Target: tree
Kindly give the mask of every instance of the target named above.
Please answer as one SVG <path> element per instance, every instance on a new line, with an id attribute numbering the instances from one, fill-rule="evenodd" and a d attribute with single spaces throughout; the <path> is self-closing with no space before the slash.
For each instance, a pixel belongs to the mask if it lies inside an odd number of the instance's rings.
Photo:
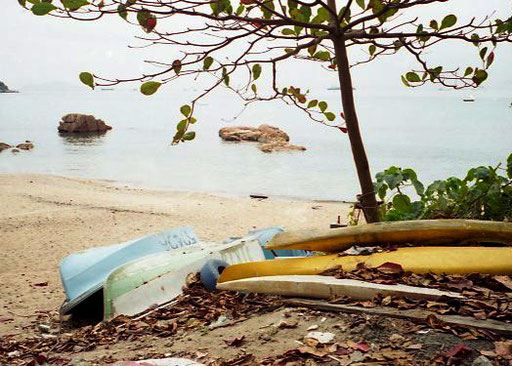
<path id="1" fill-rule="evenodd" d="M 348 133 L 361 190 L 359 198 L 367 222 L 379 221 L 376 198 L 368 161 L 359 127 L 352 86 L 351 67 L 367 63 L 383 56 L 406 52 L 417 61 L 418 68 L 405 73 L 401 78 L 406 87 L 418 87 L 430 81 L 451 88 L 477 87 L 488 78 L 487 70 L 494 61 L 494 50 L 499 43 L 511 41 L 512 18 L 499 19 L 494 16 L 484 16 L 458 24 L 457 15 L 449 14 L 425 21 L 413 15 L 433 4 L 449 2 L 446 0 L 342 0 L 343 6 L 338 8 L 335 0 L 96 0 L 85 0 L 17 0 L 36 15 L 51 15 L 89 21 L 116 14 L 131 23 L 139 25 L 148 35 L 142 38 L 150 45 L 163 44 L 182 48 L 184 56 L 171 62 L 151 62 L 160 69 L 149 74 L 127 79 L 112 79 L 96 76 L 88 72 L 80 73 L 80 81 L 93 88 L 97 85 L 108 86 L 131 81 L 142 81 L 141 92 L 146 95 L 152 95 L 164 84 L 185 76 L 197 77 L 203 73 L 214 77 L 212 84 L 180 110 L 184 117 L 177 124 L 173 143 L 194 140 L 195 134 L 191 127 L 197 121 L 193 116 L 198 100 L 223 85 L 236 93 L 247 103 L 279 99 L 302 110 L 313 120 Z M 278 79 L 278 65 L 292 58 L 321 62 L 338 75 L 342 108 L 341 121 L 329 110 L 326 102 L 316 100 L 298 86 L 280 87 Z M 476 46 L 480 60 L 476 64 L 463 67 L 444 67 L 433 64 L 426 50 L 449 41 L 465 42 Z M 350 64 L 347 50 L 354 47 L 363 48 L 365 57 Z M 259 80 L 263 71 L 270 73 L 269 91 L 258 92 Z M 178 18 L 190 21 L 193 25 L 180 28 Z M 230 82 L 235 74 L 244 80 L 238 84 Z M 174 28 L 170 31 L 163 30 L 167 24 Z"/>

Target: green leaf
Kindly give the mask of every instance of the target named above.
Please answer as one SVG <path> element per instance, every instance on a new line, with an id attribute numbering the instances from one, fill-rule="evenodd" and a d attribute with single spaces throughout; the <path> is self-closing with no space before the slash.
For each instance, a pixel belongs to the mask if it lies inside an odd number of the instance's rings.
<path id="1" fill-rule="evenodd" d="M 327 51 L 319 51 L 315 53 L 313 57 L 320 60 L 326 61 L 330 60 L 331 57 L 329 52 Z"/>
<path id="2" fill-rule="evenodd" d="M 214 61 L 212 57 L 207 57 L 204 59 L 203 66 L 203 70 L 209 70 L 209 69 L 213 63 L 213 61 Z"/>
<path id="3" fill-rule="evenodd" d="M 122 4 L 121 4 L 117 7 L 117 11 L 119 15 L 119 16 L 125 20 L 127 20 L 128 12 L 126 10 L 126 6 Z"/>
<path id="4" fill-rule="evenodd" d="M 282 34 L 285 35 L 295 35 L 295 31 L 289 28 L 285 28 L 282 30 Z"/>
<path id="5" fill-rule="evenodd" d="M 257 86 L 254 84 L 252 84 L 251 86 L 251 90 L 255 93 L 253 94 L 257 94 Z"/>
<path id="6" fill-rule="evenodd" d="M 335 119 L 336 118 L 334 113 L 330 112 L 325 112 L 324 115 L 329 121 L 334 121 Z"/>
<path id="7" fill-rule="evenodd" d="M 394 196 L 392 201 L 393 205 L 393 206 L 396 210 L 404 212 L 408 211 L 411 202 L 410 198 L 406 195 L 402 194 L 398 194 Z"/>
<path id="8" fill-rule="evenodd" d="M 257 64 L 255 64 L 252 69 L 253 79 L 256 80 L 260 77 L 262 70 L 262 69 L 261 65 Z"/>
<path id="9" fill-rule="evenodd" d="M 187 124 L 187 120 L 185 119 L 183 120 L 181 120 L 177 125 L 177 131 L 183 133 L 185 131 Z"/>
<path id="10" fill-rule="evenodd" d="M 408 72 L 405 77 L 407 81 L 412 82 L 420 82 L 421 80 L 419 76 L 419 75 L 414 72 Z"/>
<path id="11" fill-rule="evenodd" d="M 141 85 L 140 89 L 141 93 L 147 96 L 153 95 L 159 89 L 162 84 L 160 82 L 150 81 Z"/>
<path id="12" fill-rule="evenodd" d="M 324 101 L 322 101 L 318 103 L 318 106 L 323 113 L 328 107 L 328 104 Z"/>
<path id="13" fill-rule="evenodd" d="M 470 38 L 471 38 L 471 41 L 472 39 L 474 45 L 477 46 L 478 46 L 480 38 L 480 37 L 477 33 L 473 33 Z"/>
<path id="14" fill-rule="evenodd" d="M 411 86 L 403 75 L 402 74 L 401 79 L 402 83 L 407 87 L 410 87 Z"/>
<path id="15" fill-rule="evenodd" d="M 188 120 L 190 124 L 193 124 L 197 122 L 197 119 L 193 117 L 190 117 Z"/>
<path id="16" fill-rule="evenodd" d="M 372 57 L 375 54 L 376 50 L 376 46 L 372 44 L 372 45 L 369 46 L 369 52 Z"/>
<path id="17" fill-rule="evenodd" d="M 230 80 L 230 78 L 226 68 L 224 67 L 222 71 L 222 75 L 223 81 L 226 86 L 229 86 Z"/>
<path id="18" fill-rule="evenodd" d="M 312 108 L 316 106 L 317 106 L 318 102 L 318 100 L 314 99 L 316 100 L 312 100 L 308 103 L 307 108 Z"/>
<path id="19" fill-rule="evenodd" d="M 183 137 L 183 140 L 188 141 L 190 141 L 194 139 L 196 135 L 197 134 L 193 131 L 188 131 L 190 132 L 185 133 Z"/>
<path id="20" fill-rule="evenodd" d="M 53 4 L 45 2 L 38 2 L 32 6 L 31 10 L 33 14 L 39 16 L 43 16 L 48 14 L 52 11 L 56 9 L 56 8 Z"/>
<path id="21" fill-rule="evenodd" d="M 488 51 L 488 47 L 485 47 L 481 49 L 479 53 L 481 59 L 484 60 L 487 52 Z"/>
<path id="22" fill-rule="evenodd" d="M 440 30 L 451 27 L 455 25 L 457 21 L 457 17 L 455 15 L 451 14 L 449 15 L 448 15 L 442 20 Z"/>
<path id="23" fill-rule="evenodd" d="M 18 0 L 18 3 L 24 8 L 26 8 L 26 0 Z"/>
<path id="24" fill-rule="evenodd" d="M 479 69 L 477 70 L 476 70 L 474 75 L 472 79 L 475 83 L 477 86 L 484 82 L 487 78 L 488 77 L 488 73 L 484 70 Z"/>
<path id="25" fill-rule="evenodd" d="M 465 77 L 473 73 L 473 68 L 471 67 L 467 67 L 464 74 Z"/>
<path id="26" fill-rule="evenodd" d="M 430 28 L 433 28 L 434 30 L 438 30 L 439 27 L 437 21 L 435 20 L 431 20 L 429 24 Z"/>
<path id="27" fill-rule="evenodd" d="M 357 5 L 362 9 L 364 10 L 366 9 L 365 4 L 365 0 L 356 0 Z"/>
<path id="28" fill-rule="evenodd" d="M 80 9 L 82 6 L 89 5 L 89 2 L 85 0 L 61 0 L 65 8 L 70 10 L 72 11 Z"/>
<path id="29" fill-rule="evenodd" d="M 322 23 L 329 20 L 330 18 L 330 14 L 328 10 L 323 7 L 320 7 L 317 12 L 317 17 L 320 23 Z"/>
<path id="30" fill-rule="evenodd" d="M 507 175 L 511 180 L 512 178 L 512 152 L 507 158 Z"/>
<path id="31" fill-rule="evenodd" d="M 415 179 L 412 183 L 415 189 L 417 194 L 421 196 L 422 195 L 424 194 L 425 190 L 424 186 L 420 181 L 416 180 Z"/>
<path id="32" fill-rule="evenodd" d="M 79 74 L 79 78 L 82 83 L 94 89 L 94 78 L 92 74 L 88 72 L 83 72 Z"/>
<path id="33" fill-rule="evenodd" d="M 245 8 L 243 5 L 239 5 L 236 11 L 236 15 L 240 16 L 243 12 L 245 9 Z"/>
<path id="34" fill-rule="evenodd" d="M 182 107 L 181 105 L 180 111 L 185 117 L 189 117 L 191 112 L 191 107 L 188 105 L 183 105 Z"/>

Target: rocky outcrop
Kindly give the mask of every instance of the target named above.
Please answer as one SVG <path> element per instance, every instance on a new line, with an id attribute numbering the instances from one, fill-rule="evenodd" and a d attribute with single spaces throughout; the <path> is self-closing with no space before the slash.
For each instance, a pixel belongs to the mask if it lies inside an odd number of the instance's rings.
<path id="1" fill-rule="evenodd" d="M 16 145 L 16 148 L 22 150 L 30 150 L 34 148 L 34 144 L 30 141 L 26 140 L 25 142 L 20 144 Z"/>
<path id="2" fill-rule="evenodd" d="M 6 143 L 0 142 L 0 152 L 2 152 L 4 150 L 11 148 L 12 146 Z"/>
<path id="3" fill-rule="evenodd" d="M 304 151 L 307 149 L 303 146 L 297 145 L 293 145 L 288 143 L 282 142 L 272 142 L 270 143 L 261 144 L 257 147 L 263 152 L 268 153 L 279 151 Z"/>
<path id="4" fill-rule="evenodd" d="M 62 133 L 103 133 L 113 128 L 100 119 L 96 119 L 93 115 L 75 114 L 68 114 L 63 117 L 58 127 L 58 131 Z"/>
<path id="5" fill-rule="evenodd" d="M 277 151 L 303 151 L 307 149 L 302 146 L 293 145 L 289 144 L 289 136 L 282 130 L 276 127 L 268 125 L 262 125 L 257 128 L 251 127 L 224 127 L 219 130 L 219 136 L 226 141 L 233 141 L 238 142 L 243 141 L 258 142 L 260 150 L 267 153 Z"/>

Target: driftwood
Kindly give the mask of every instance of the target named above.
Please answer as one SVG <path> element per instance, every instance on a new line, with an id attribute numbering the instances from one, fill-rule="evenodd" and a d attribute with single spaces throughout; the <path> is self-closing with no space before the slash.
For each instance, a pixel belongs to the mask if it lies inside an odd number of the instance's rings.
<path id="1" fill-rule="evenodd" d="M 366 308 L 357 306 L 338 304 L 333 304 L 319 300 L 295 299 L 286 299 L 284 303 L 289 306 L 307 307 L 317 310 L 336 312 L 361 313 L 386 316 L 389 317 L 407 319 L 417 322 L 425 322 L 430 317 L 434 316 L 442 322 L 452 326 L 458 326 L 468 328 L 474 328 L 482 330 L 490 331 L 508 336 L 512 335 L 512 324 L 507 323 L 494 320 L 479 320 L 474 318 L 455 315 L 440 315 L 435 313 L 417 309 L 403 310 L 378 306 L 370 308 Z"/>

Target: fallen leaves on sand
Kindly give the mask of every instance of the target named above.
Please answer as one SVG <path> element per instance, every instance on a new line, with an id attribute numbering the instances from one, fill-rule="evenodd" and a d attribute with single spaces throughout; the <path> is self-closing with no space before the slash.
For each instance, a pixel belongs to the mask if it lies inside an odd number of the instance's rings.
<path id="1" fill-rule="evenodd" d="M 399 264 L 387 262 L 376 268 L 370 268 L 361 263 L 354 271 L 345 272 L 339 265 L 322 273 L 322 275 L 365 281 L 381 284 L 400 284 L 419 287 L 423 287 L 457 292 L 465 297 L 461 299 L 441 298 L 436 301 L 414 300 L 407 298 L 397 298 L 389 296 L 383 297 L 377 297 L 369 301 L 358 301 L 343 296 L 332 300 L 333 302 L 355 304 L 366 307 L 372 307 L 378 305 L 390 306 L 400 309 L 406 309 L 423 308 L 441 315 L 457 315 L 470 316 L 480 320 L 487 319 L 493 319 L 512 323 L 512 279 L 508 276 L 495 276 L 484 274 L 454 275 L 441 275 L 432 273 L 422 274 L 415 274 L 411 272 L 404 272 Z M 437 325 L 441 328 L 447 328 L 436 319 L 430 319 L 429 324 L 433 326 Z"/>

